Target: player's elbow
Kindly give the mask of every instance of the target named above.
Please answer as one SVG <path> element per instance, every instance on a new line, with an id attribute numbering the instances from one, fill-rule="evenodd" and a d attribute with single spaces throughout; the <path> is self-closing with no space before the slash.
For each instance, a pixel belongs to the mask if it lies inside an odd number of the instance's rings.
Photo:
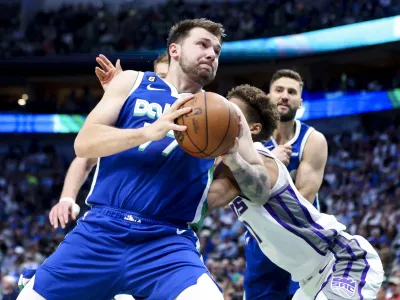
<path id="1" fill-rule="evenodd" d="M 77 157 L 87 158 L 91 158 L 90 153 L 91 153 L 90 144 L 84 137 L 84 135 L 80 132 L 76 138 L 74 143 L 74 147 L 75 153 Z"/>

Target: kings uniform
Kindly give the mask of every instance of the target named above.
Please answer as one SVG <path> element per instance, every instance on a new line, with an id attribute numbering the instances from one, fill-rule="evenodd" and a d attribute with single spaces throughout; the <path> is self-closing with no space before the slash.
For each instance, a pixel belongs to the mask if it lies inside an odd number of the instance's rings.
<path id="1" fill-rule="evenodd" d="M 299 287 L 298 283 L 291 281 L 291 277 L 289 273 L 274 264 L 263 254 L 254 238 L 248 233 L 246 233 L 246 240 L 245 251 L 247 267 L 245 274 L 245 292 L 246 300 L 284 300 L 289 296 L 294 294 Z M 311 127 L 297 120 L 295 122 L 295 132 L 294 137 L 288 142 L 292 147 L 292 153 L 289 164 L 287 168 L 293 180 L 295 180 L 297 170 L 301 161 L 303 151 L 309 136 L 314 129 Z M 278 145 L 273 137 L 271 140 L 262 144 L 271 151 Z M 319 210 L 318 200 L 315 200 L 314 205 Z"/>
<path id="2" fill-rule="evenodd" d="M 195 284 L 200 276 L 208 272 L 201 259 L 198 249 L 199 244 L 196 236 L 191 229 L 201 223 L 207 210 L 206 196 L 211 183 L 214 160 L 195 158 L 185 153 L 178 145 L 172 131 L 159 141 L 146 143 L 139 146 L 98 160 L 97 167 L 87 202 L 92 208 L 78 223 L 74 230 L 68 234 L 55 253 L 47 259 L 37 271 L 34 289 L 47 299 L 55 300 L 85 299 L 108 300 L 117 294 L 131 294 L 137 300 L 172 300 L 188 287 Z M 152 72 L 139 73 L 134 85 L 121 110 L 115 125 L 118 128 L 140 128 L 152 123 L 181 96 L 176 89 Z"/>

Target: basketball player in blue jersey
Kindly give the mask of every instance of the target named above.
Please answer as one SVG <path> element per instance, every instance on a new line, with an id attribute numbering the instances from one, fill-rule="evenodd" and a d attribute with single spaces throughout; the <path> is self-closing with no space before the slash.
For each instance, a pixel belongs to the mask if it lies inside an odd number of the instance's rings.
<path id="1" fill-rule="evenodd" d="M 131 294 L 135 299 L 162 300 L 198 300 L 203 299 L 222 300 L 223 296 L 204 265 L 196 248 L 198 241 L 190 226 L 202 221 L 207 210 L 207 194 L 211 185 L 214 159 L 200 159 L 190 156 L 180 149 L 174 139 L 172 130 L 182 131 L 187 129 L 174 123 L 175 118 L 190 112 L 191 108 L 178 109 L 181 105 L 193 97 L 184 94 L 200 92 L 203 86 L 213 80 L 217 70 L 223 32 L 222 25 L 203 19 L 183 21 L 173 26 L 168 39 L 169 68 L 165 81 L 152 72 L 125 71 L 113 79 L 100 102 L 89 115 L 75 142 L 75 150 L 78 156 L 89 158 L 99 157 L 93 183 L 86 202 L 93 207 L 82 217 L 58 248 L 38 269 L 35 276 L 22 291 L 18 300 L 110 299 L 117 294 Z M 222 159 L 237 176 L 241 191 L 255 202 L 262 201 L 267 195 L 264 188 L 268 179 L 262 161 L 253 145 L 249 128 L 245 121 L 240 121 L 242 135 L 235 142 L 235 146 Z M 232 103 L 241 120 L 245 120 L 240 110 Z"/>
<path id="2" fill-rule="evenodd" d="M 262 142 L 281 161 L 286 165 L 299 192 L 304 197 L 318 208 L 319 204 L 316 195 L 321 185 L 328 154 L 326 140 L 322 133 L 295 119 L 297 110 L 301 107 L 302 101 L 301 97 L 303 86 L 302 77 L 296 72 L 291 70 L 283 69 L 276 72 L 272 77 L 269 93 L 270 101 L 276 105 L 280 116 L 278 127 L 269 141 Z M 247 265 L 244 282 L 246 299 L 253 300 L 281 300 L 290 299 L 299 287 L 298 283 L 291 281 L 290 274 L 273 263 L 262 253 L 255 239 L 247 232 L 245 251 Z"/>
<path id="3" fill-rule="evenodd" d="M 77 205 L 76 202 L 76 198 L 82 186 L 90 173 L 97 162 L 97 158 L 86 158 L 76 157 L 71 163 L 65 178 L 63 187 L 59 203 L 53 206 L 49 214 L 49 219 L 54 228 L 58 228 L 58 222 L 63 229 L 69 221 L 69 214 L 74 221 L 77 216 L 77 211 L 72 208 Z M 103 55 L 101 55 L 95 59 L 99 63 L 100 67 L 96 67 L 95 72 L 104 90 L 106 89 L 113 78 L 123 71 L 119 60 L 118 59 L 115 66 Z M 154 62 L 154 71 L 160 78 L 165 78 L 168 71 L 168 57 L 167 53 L 162 53 Z M 34 275 L 36 270 L 27 269 L 22 271 L 18 284 L 22 291 L 24 287 Z M 133 299 L 130 295 L 117 295 L 114 300 L 126 300 Z M 78 205 L 78 212 L 80 209 Z"/>
<path id="4" fill-rule="evenodd" d="M 69 221 L 69 214 L 74 221 L 77 216 L 73 208 L 76 203 L 76 198 L 82 186 L 95 165 L 97 164 L 97 158 L 88 158 L 76 157 L 71 163 L 65 178 L 63 187 L 59 203 L 53 206 L 49 214 L 49 219 L 54 228 L 58 228 L 58 223 L 63 229 Z M 102 87 L 105 91 L 113 78 L 123 71 L 119 59 L 117 61 L 115 67 L 108 58 L 103 55 L 99 55 L 96 60 L 100 66 L 95 68 L 95 73 Z M 165 52 L 154 61 L 154 71 L 160 78 L 165 78 L 168 71 L 168 54 Z"/>
<path id="5" fill-rule="evenodd" d="M 269 194 L 263 204 L 258 204 L 242 195 L 233 174 L 220 163 L 216 169 L 214 183 L 208 195 L 209 209 L 223 207 L 230 202 L 231 208 L 255 239 L 262 255 L 268 256 L 275 264 L 288 272 L 294 280 L 300 282 L 300 287 L 294 295 L 293 300 L 339 300 L 344 299 L 371 300 L 376 299 L 384 274 L 382 264 L 378 255 L 370 243 L 360 236 L 352 236 L 344 232 L 345 226 L 337 221 L 334 216 L 321 213 L 299 193 L 285 165 L 259 142 L 268 140 L 278 122 L 279 115 L 274 104 L 270 102 L 266 94 L 257 88 L 242 84 L 229 92 L 227 98 L 236 104 L 243 111 L 269 176 L 269 180 L 265 187 Z"/>

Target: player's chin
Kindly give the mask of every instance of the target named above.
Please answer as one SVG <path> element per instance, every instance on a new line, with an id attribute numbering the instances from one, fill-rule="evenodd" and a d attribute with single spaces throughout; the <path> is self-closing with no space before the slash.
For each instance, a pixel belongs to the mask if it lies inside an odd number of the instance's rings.
<path id="1" fill-rule="evenodd" d="M 295 117 L 295 113 L 293 114 L 294 113 L 290 111 L 285 113 L 280 113 L 280 120 L 281 122 L 285 122 L 292 121 Z"/>
<path id="2" fill-rule="evenodd" d="M 198 78 L 197 82 L 202 83 L 200 84 L 205 85 L 213 81 L 215 77 L 215 74 L 211 71 L 199 70 L 199 71 L 197 75 L 197 79 Z"/>

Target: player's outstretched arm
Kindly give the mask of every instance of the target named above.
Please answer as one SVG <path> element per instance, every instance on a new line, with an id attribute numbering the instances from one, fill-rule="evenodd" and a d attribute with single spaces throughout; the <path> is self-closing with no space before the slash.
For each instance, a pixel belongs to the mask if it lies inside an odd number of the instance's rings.
<path id="1" fill-rule="evenodd" d="M 119 115 L 120 111 L 136 81 L 138 74 L 136 71 L 124 71 L 112 80 L 103 97 L 98 104 L 88 116 L 75 141 L 74 147 L 77 156 L 87 158 L 104 157 L 130 149 L 150 141 L 155 141 L 164 137 L 170 130 L 185 131 L 187 126 L 181 126 L 174 123 L 176 118 L 191 111 L 191 108 L 177 109 L 184 103 L 194 97 L 192 96 L 177 100 L 156 122 L 146 127 L 131 129 L 122 129 L 113 127 Z"/>
<path id="2" fill-rule="evenodd" d="M 264 204 L 268 199 L 270 192 L 270 180 L 268 172 L 254 145 L 248 125 L 244 116 L 240 109 L 235 104 L 231 103 L 235 108 L 239 116 L 242 129 L 242 135 L 240 139 L 236 141 L 237 144 L 232 148 L 230 152 L 222 156 L 224 164 L 229 167 L 243 195 L 244 195 L 250 200 L 258 204 Z"/>
<path id="3" fill-rule="evenodd" d="M 61 227 L 64 228 L 69 221 L 69 214 L 74 221 L 77 216 L 76 212 L 73 208 L 78 193 L 83 184 L 86 180 L 89 174 L 98 160 L 94 158 L 82 158 L 76 157 L 72 162 L 67 172 L 64 182 L 64 184 L 59 203 L 53 206 L 49 214 L 49 219 L 51 224 L 55 229 L 58 228 L 58 222 L 60 222 Z"/>
<path id="4" fill-rule="evenodd" d="M 328 150 L 327 142 L 323 134 L 315 130 L 310 135 L 303 151 L 302 159 L 298 168 L 297 171 L 295 182 L 296 187 L 302 196 L 312 203 L 314 202 L 317 193 L 323 181 L 324 170 L 327 162 Z"/>

